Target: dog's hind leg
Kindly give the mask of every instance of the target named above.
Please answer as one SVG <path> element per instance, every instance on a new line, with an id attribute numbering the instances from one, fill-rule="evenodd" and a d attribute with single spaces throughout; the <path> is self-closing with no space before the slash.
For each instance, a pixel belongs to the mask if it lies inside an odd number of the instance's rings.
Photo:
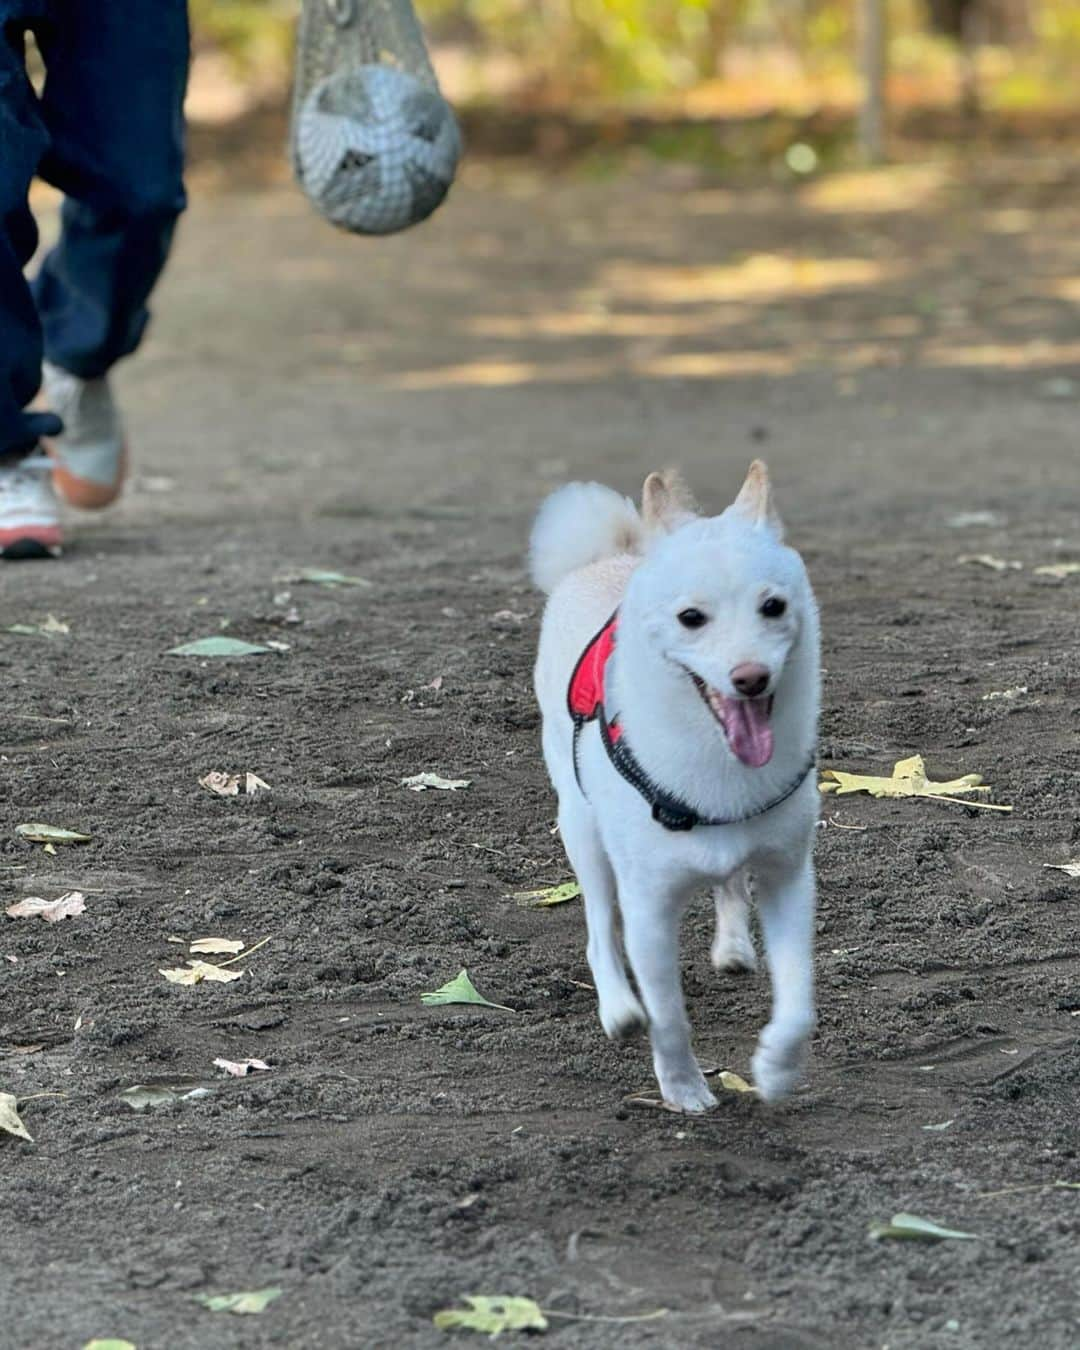
<path id="1" fill-rule="evenodd" d="M 629 983 L 622 956 L 616 924 L 616 887 L 614 874 L 593 821 L 591 809 L 578 801 L 568 809 L 560 808 L 559 825 L 564 846 L 583 893 L 588 931 L 587 956 L 598 996 L 599 1014 L 604 1031 L 613 1040 L 627 1039 L 646 1025 L 645 1014 Z"/>
<path id="2" fill-rule="evenodd" d="M 759 909 L 773 994 L 772 1016 L 761 1034 L 752 1063 L 755 1084 L 763 1100 L 778 1100 L 788 1095 L 798 1083 L 804 1069 L 809 1041 L 815 1025 L 812 954 L 815 902 L 814 876 L 809 850 L 803 859 L 784 868 L 755 869 Z"/>
<path id="3" fill-rule="evenodd" d="M 750 897 L 748 873 L 742 868 L 713 889 L 716 918 L 715 934 L 711 950 L 711 960 L 715 970 L 730 972 L 753 971 L 758 965 L 749 925 Z"/>
<path id="4" fill-rule="evenodd" d="M 702 1112 L 716 1105 L 692 1050 L 679 969 L 679 931 L 683 905 L 681 896 L 666 896 L 657 890 L 649 891 L 638 879 L 619 890 L 627 954 L 648 1014 L 654 1068 L 663 1098 L 670 1106 L 685 1112 Z"/>

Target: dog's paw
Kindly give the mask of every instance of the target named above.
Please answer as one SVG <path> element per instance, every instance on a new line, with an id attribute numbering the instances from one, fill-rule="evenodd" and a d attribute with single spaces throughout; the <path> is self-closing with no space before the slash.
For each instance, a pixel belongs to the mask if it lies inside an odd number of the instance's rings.
<path id="1" fill-rule="evenodd" d="M 761 1038 L 757 1049 L 752 1059 L 752 1076 L 759 1095 L 765 1102 L 778 1102 L 789 1096 L 799 1084 L 804 1076 L 808 1051 L 808 1038 L 779 1041 L 766 1030 Z"/>
<path id="2" fill-rule="evenodd" d="M 638 1000 L 628 988 L 623 994 L 605 1000 L 600 1004 L 599 1013 L 602 1026 L 607 1036 L 612 1040 L 618 1042 L 626 1041 L 636 1036 L 646 1029 L 648 1022 L 647 1015 Z"/>
<path id="3" fill-rule="evenodd" d="M 659 1079 L 662 1096 L 667 1105 L 673 1109 L 688 1114 L 700 1114 L 717 1107 L 717 1100 L 708 1087 L 704 1077 L 695 1064 L 693 1071 L 674 1075 L 665 1075 Z"/>
<path id="4" fill-rule="evenodd" d="M 711 950 L 711 962 L 716 972 L 738 973 L 757 971 L 757 956 L 751 939 L 748 934 L 725 933 L 716 935 Z"/>

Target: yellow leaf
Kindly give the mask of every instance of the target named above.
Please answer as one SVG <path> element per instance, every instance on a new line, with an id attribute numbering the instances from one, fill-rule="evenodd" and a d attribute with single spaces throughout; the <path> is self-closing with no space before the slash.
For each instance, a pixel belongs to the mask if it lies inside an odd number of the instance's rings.
<path id="1" fill-rule="evenodd" d="M 960 799 L 963 795 L 975 793 L 984 794 L 992 790 L 978 774 L 968 774 L 954 780 L 935 782 L 927 779 L 923 758 L 917 754 L 895 764 L 891 778 L 857 774 L 832 769 L 823 771 L 819 791 L 841 795 L 858 792 L 865 792 L 872 796 L 896 798 L 917 797 L 959 802 L 964 805 L 999 811 L 1011 811 L 1013 807 Z"/>
<path id="2" fill-rule="evenodd" d="M 434 1313 L 433 1322 L 439 1330 L 467 1329 L 485 1333 L 494 1338 L 504 1331 L 533 1330 L 546 1331 L 548 1323 L 539 1306 L 531 1298 L 514 1296 L 486 1296 L 464 1295 L 462 1300 L 470 1306 L 466 1309 L 444 1309 Z"/>
<path id="3" fill-rule="evenodd" d="M 191 953 L 204 954 L 235 954 L 241 952 L 245 945 L 243 941 L 214 937 L 207 937 L 193 941 L 190 946 Z"/>
<path id="4" fill-rule="evenodd" d="M 719 1080 L 722 1086 L 727 1090 L 743 1093 L 753 1093 L 757 1090 L 738 1074 L 726 1070 L 719 1073 Z"/>

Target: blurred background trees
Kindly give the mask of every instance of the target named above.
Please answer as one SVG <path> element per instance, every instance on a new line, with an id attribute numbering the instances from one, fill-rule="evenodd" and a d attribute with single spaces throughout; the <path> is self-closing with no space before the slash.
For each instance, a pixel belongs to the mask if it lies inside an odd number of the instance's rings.
<path id="1" fill-rule="evenodd" d="M 845 115 L 851 128 L 863 94 L 867 44 L 859 41 L 860 17 L 887 18 L 884 46 L 889 107 L 898 114 L 938 109 L 951 115 L 1052 116 L 1080 105 L 1080 0 L 418 0 L 447 92 L 459 106 L 491 107 L 493 117 L 559 109 L 571 116 L 605 109 L 695 120 L 779 114 L 800 117 L 823 111 Z M 249 103 L 282 99 L 288 84 L 292 32 L 299 0 L 192 0 L 198 58 L 238 84 Z"/>

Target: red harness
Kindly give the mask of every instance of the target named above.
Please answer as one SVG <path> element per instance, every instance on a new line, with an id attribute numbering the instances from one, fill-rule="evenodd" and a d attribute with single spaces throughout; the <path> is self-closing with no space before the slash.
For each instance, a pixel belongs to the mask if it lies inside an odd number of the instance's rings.
<path id="1" fill-rule="evenodd" d="M 618 619 L 617 611 L 600 631 L 594 636 L 584 650 L 575 667 L 569 683 L 567 698 L 568 709 L 576 725 L 594 720 L 603 714 L 605 689 L 604 683 L 607 664 L 614 648 Z M 618 741 L 622 731 L 617 723 L 607 724 L 611 741 Z"/>

